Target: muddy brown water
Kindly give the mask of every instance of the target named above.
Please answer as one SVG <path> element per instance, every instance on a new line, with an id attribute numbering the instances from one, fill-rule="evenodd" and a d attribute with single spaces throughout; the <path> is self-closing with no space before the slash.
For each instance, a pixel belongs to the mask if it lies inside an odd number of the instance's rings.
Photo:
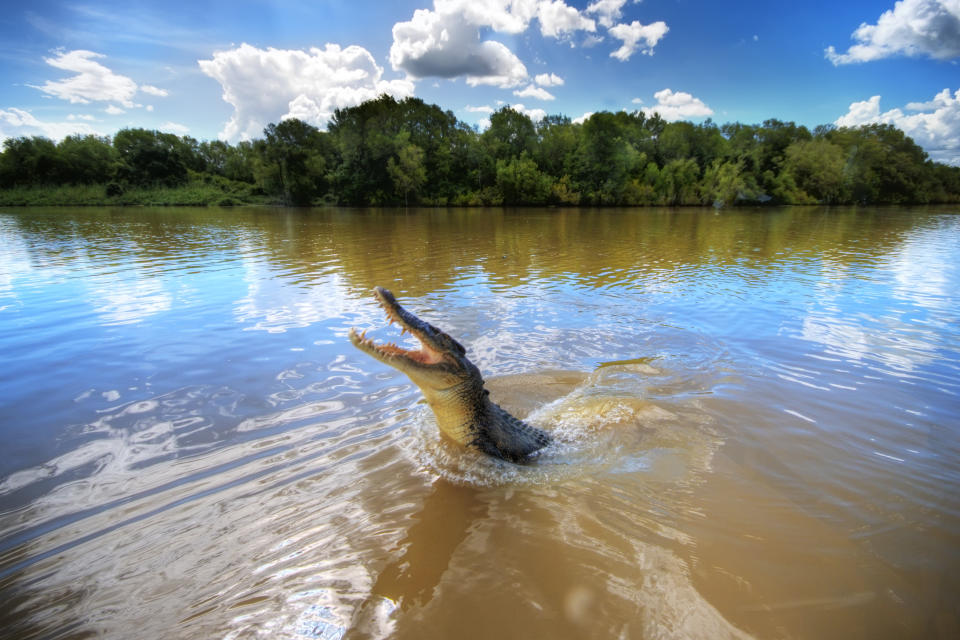
<path id="1" fill-rule="evenodd" d="M 957 208 L 700 210 L 30 209 L 0 209 L 0 637 L 24 638 L 960 638 L 960 218 Z M 369 293 L 374 284 L 390 288 L 407 308 L 461 340 L 503 406 L 554 434 L 557 442 L 528 466 L 496 462 L 444 440 L 410 380 L 350 347 L 345 334 L 354 325 L 383 340 L 398 340 Z"/>

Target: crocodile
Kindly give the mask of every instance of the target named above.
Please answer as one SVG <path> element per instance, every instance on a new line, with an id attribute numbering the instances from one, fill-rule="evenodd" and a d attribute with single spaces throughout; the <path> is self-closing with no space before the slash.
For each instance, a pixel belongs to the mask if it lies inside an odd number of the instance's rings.
<path id="1" fill-rule="evenodd" d="M 491 400 L 480 371 L 466 356 L 466 349 L 445 332 L 422 320 L 402 307 L 390 291 L 377 286 L 372 293 L 384 310 L 390 324 L 398 323 L 402 335 L 409 332 L 420 342 L 420 350 L 409 350 L 392 343 L 379 345 L 352 327 L 348 334 L 353 345 L 378 360 L 403 372 L 419 387 L 435 416 L 439 429 L 456 442 L 494 457 L 515 463 L 527 461 L 535 453 L 551 443 L 552 439 L 546 432 L 515 417 Z"/>

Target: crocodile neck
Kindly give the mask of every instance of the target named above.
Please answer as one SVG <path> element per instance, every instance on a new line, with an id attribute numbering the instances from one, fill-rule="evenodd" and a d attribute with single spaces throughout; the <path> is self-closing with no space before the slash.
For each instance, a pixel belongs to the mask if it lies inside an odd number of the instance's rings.
<path id="1" fill-rule="evenodd" d="M 456 393 L 453 398 L 447 397 L 444 402 L 433 399 L 430 403 L 442 431 L 460 443 L 477 449 L 487 454 L 514 462 L 524 461 L 533 453 L 549 444 L 552 440 L 547 433 L 517 418 L 489 399 L 487 392 L 476 394 Z"/>

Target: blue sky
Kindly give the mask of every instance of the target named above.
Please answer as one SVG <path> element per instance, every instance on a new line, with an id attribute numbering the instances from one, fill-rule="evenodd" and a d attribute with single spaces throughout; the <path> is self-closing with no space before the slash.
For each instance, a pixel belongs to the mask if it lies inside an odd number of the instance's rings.
<path id="1" fill-rule="evenodd" d="M 936 159 L 960 165 L 960 0 L 761 2 L 720 3 L 696 0 L 432 0 L 377 2 L 365 0 L 252 0 L 139 2 L 35 0 L 9 7 L 0 20 L 0 138 L 28 135 L 109 134 L 128 126 L 155 128 L 202 139 L 258 137 L 266 124 L 296 116 L 323 127 L 335 108 L 350 106 L 384 92 L 400 97 L 413 95 L 452 111 L 462 120 L 482 127 L 490 112 L 507 103 L 538 117 L 559 112 L 575 119 L 598 110 L 656 110 L 669 119 L 755 123 L 771 117 L 805 124 L 891 122 L 911 135 Z"/>

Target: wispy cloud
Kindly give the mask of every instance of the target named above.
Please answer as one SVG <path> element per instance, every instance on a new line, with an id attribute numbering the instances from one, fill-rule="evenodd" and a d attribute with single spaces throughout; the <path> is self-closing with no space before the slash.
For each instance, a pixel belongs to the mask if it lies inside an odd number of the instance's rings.
<path id="1" fill-rule="evenodd" d="M 105 110 L 112 115 L 122 113 L 126 110 L 143 106 L 133 101 L 138 92 L 158 97 L 168 97 L 168 90 L 149 85 L 138 85 L 132 78 L 115 72 L 100 61 L 106 59 L 107 55 L 87 50 L 79 49 L 71 51 L 58 50 L 53 57 L 44 57 L 44 61 L 52 67 L 75 74 L 66 78 L 55 80 L 47 80 L 43 85 L 28 85 L 41 91 L 48 96 L 62 99 L 74 104 L 88 104 L 98 102 L 113 103 Z"/>
<path id="2" fill-rule="evenodd" d="M 131 109 L 134 105 L 133 100 L 139 86 L 129 77 L 117 74 L 95 60 L 105 58 L 105 55 L 85 50 L 76 50 L 68 52 L 61 51 L 54 57 L 44 59 L 50 66 L 76 74 L 63 80 L 48 81 L 36 88 L 51 96 L 75 103 L 88 104 L 95 101 L 114 102 Z"/>
<path id="3" fill-rule="evenodd" d="M 68 117 L 66 122 L 58 121 L 43 121 L 36 117 L 30 111 L 14 108 L 0 109 L 0 143 L 8 138 L 23 136 L 42 136 L 56 140 L 60 140 L 69 135 L 78 134 L 100 134 L 100 132 L 85 121 L 78 120 L 89 120 L 83 116 Z"/>
<path id="4" fill-rule="evenodd" d="M 177 50 L 197 55 L 206 53 L 221 44 L 210 29 L 184 26 L 185 22 L 169 18 L 173 13 L 149 9 L 138 3 L 125 6 L 111 6 L 109 10 L 86 4 L 68 5 L 64 7 L 67 12 L 62 20 L 55 20 L 31 11 L 25 15 L 29 24 L 54 40 L 65 43 L 132 43 Z"/>
<path id="5" fill-rule="evenodd" d="M 138 88 L 143 92 L 155 96 L 162 97 L 166 97 L 170 94 L 167 90 L 150 85 L 142 85 Z"/>
<path id="6" fill-rule="evenodd" d="M 161 123 L 157 128 L 162 131 L 179 135 L 185 135 L 190 132 L 190 128 L 187 126 L 182 124 L 169 121 Z"/>

